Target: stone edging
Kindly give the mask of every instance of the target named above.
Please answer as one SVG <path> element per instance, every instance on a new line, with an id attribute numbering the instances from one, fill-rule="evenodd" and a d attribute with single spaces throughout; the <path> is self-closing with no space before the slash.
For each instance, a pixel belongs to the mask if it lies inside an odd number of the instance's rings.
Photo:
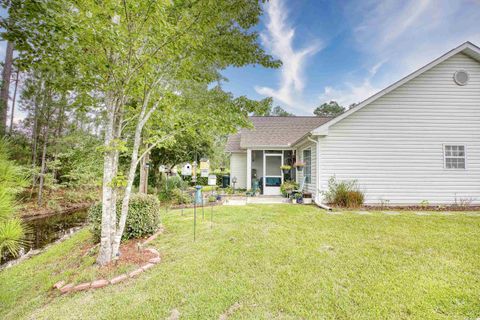
<path id="1" fill-rule="evenodd" d="M 134 270 L 129 273 L 122 274 L 110 280 L 102 279 L 98 279 L 91 282 L 82 283 L 75 285 L 71 283 L 66 284 L 66 281 L 60 281 L 54 284 L 53 288 L 58 290 L 62 294 L 73 292 L 83 291 L 91 289 L 95 289 L 102 288 L 107 286 L 116 284 L 124 281 L 130 278 L 134 278 L 161 262 L 161 258 L 158 251 L 154 248 L 144 248 L 144 246 L 157 238 L 161 234 L 164 232 L 164 228 L 160 226 L 160 229 L 154 234 L 145 240 L 141 245 L 142 250 L 152 253 L 155 257 L 150 259 L 146 264 Z"/>

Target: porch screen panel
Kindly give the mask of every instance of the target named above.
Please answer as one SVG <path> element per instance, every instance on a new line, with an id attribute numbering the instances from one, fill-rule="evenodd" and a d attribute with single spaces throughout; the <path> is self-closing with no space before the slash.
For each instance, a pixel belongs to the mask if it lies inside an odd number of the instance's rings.
<path id="1" fill-rule="evenodd" d="M 266 176 L 281 176 L 281 170 L 280 168 L 282 164 L 281 161 L 281 157 L 279 156 L 267 156 L 266 159 Z"/>
<path id="2" fill-rule="evenodd" d="M 304 168 L 305 183 L 311 183 L 311 149 L 307 149 L 303 150 L 303 161 L 305 165 Z"/>

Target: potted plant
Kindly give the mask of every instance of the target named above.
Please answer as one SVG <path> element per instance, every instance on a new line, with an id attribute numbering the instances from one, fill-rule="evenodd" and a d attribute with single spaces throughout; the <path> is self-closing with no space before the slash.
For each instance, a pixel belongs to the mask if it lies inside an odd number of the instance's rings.
<path id="1" fill-rule="evenodd" d="M 296 195 L 292 195 L 290 199 L 290 200 L 292 204 L 296 204 L 297 202 L 297 200 Z"/>
<path id="2" fill-rule="evenodd" d="M 312 202 L 312 193 L 308 192 L 304 192 L 306 193 L 303 193 L 303 203 L 306 204 L 311 204 Z"/>
<path id="3" fill-rule="evenodd" d="M 301 193 L 295 193 L 294 195 L 294 199 L 295 199 L 297 204 L 302 204 L 303 202 L 303 197 Z"/>
<path id="4" fill-rule="evenodd" d="M 291 166 L 289 165 L 283 165 L 281 166 L 280 167 L 280 168 L 283 172 L 283 174 L 288 174 L 291 169 Z"/>
<path id="5" fill-rule="evenodd" d="M 302 171 L 305 165 L 305 163 L 303 162 L 299 161 L 295 163 L 294 166 L 298 171 Z"/>

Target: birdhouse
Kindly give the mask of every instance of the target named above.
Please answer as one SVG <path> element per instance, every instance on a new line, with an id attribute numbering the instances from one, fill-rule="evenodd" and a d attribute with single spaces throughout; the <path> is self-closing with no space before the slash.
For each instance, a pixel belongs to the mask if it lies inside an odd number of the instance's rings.
<path id="1" fill-rule="evenodd" d="M 200 161 L 200 176 L 203 177 L 207 177 L 208 179 L 209 172 L 209 168 L 210 164 L 208 159 L 206 159 L 202 158 Z"/>
<path id="2" fill-rule="evenodd" d="M 191 176 L 192 174 L 192 167 L 190 163 L 186 163 L 183 167 L 181 172 L 183 176 Z"/>
<path id="3" fill-rule="evenodd" d="M 208 159 L 206 159 L 202 158 L 200 161 L 200 169 L 203 170 L 207 170 L 208 172 L 210 164 L 210 163 Z"/>
<path id="4" fill-rule="evenodd" d="M 212 174 L 208 176 L 208 185 L 211 186 L 215 186 L 216 184 L 216 175 Z"/>

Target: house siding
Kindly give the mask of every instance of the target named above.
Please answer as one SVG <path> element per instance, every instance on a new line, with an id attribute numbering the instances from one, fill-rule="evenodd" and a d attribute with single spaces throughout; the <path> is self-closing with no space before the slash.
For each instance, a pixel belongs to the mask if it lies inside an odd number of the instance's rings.
<path id="1" fill-rule="evenodd" d="M 311 182 L 305 184 L 304 190 L 313 194 L 317 191 L 316 185 L 317 179 L 317 148 L 316 144 L 307 139 L 304 139 L 298 143 L 296 147 L 297 159 L 298 160 L 304 161 L 303 156 L 303 150 L 309 148 L 311 149 Z M 304 170 L 300 171 L 297 171 L 297 183 L 301 184 L 304 178 Z"/>
<path id="2" fill-rule="evenodd" d="M 230 178 L 231 176 L 230 183 L 233 188 L 233 177 L 237 177 L 237 182 L 234 188 L 241 189 L 246 189 L 247 175 L 247 153 L 232 153 L 230 159 Z"/>
<path id="3" fill-rule="evenodd" d="M 361 188 L 365 192 L 367 204 L 380 204 L 381 200 L 400 205 L 417 204 L 425 200 L 432 204 L 452 204 L 457 199 L 470 199 L 476 204 L 480 203 L 480 63 L 463 54 L 457 54 L 333 125 L 329 129 L 328 135 L 319 138 L 320 190 L 326 191 L 329 178 L 335 175 L 338 180 L 357 180 Z M 443 144 L 466 145 L 466 170 L 444 169 Z M 454 72 L 461 69 L 466 70 L 470 75 L 470 82 L 464 86 L 458 86 L 453 80 Z"/>

